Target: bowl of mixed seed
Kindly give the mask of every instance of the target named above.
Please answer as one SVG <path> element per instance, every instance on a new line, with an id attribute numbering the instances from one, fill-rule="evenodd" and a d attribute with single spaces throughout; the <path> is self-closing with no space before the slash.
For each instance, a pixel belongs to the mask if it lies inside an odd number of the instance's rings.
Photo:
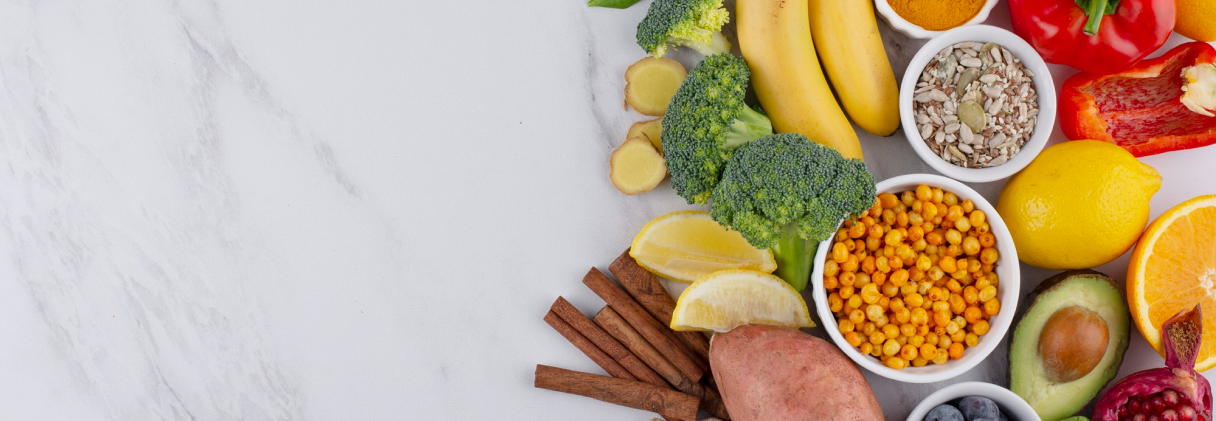
<path id="1" fill-rule="evenodd" d="M 1051 75 L 1041 57 L 1031 46 L 1011 32 L 987 25 L 975 25 L 953 29 L 928 42 L 912 60 L 901 84 L 900 103 L 902 126 L 909 141 L 919 156 L 934 169 L 954 179 L 970 182 L 989 182 L 1009 177 L 1029 164 L 1046 144 L 1055 122 L 1056 95 Z"/>

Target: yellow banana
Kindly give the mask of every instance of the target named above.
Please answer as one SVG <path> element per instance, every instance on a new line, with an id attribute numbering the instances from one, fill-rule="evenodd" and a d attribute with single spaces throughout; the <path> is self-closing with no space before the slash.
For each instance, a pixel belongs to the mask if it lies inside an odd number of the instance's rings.
<path id="1" fill-rule="evenodd" d="M 752 85 L 762 106 L 771 119 L 775 132 L 799 132 L 814 141 L 836 148 L 846 158 L 864 158 L 856 133 L 833 96 L 819 64 L 810 32 L 807 0 L 736 0 L 737 30 L 740 48 L 752 72 Z"/>
<path id="2" fill-rule="evenodd" d="M 889 136 L 896 131 L 900 123 L 897 83 L 883 46 L 876 22 L 872 0 L 809 0 L 809 20 L 811 33 L 829 79 L 849 117 L 864 130 L 879 136 Z"/>

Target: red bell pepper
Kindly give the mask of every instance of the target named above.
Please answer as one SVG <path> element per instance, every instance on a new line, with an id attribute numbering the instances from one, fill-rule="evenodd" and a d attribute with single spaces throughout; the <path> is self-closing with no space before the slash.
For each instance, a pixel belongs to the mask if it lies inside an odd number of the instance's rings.
<path id="1" fill-rule="evenodd" d="M 1079 73 L 1066 80 L 1059 95 L 1059 121 L 1064 134 L 1072 140 L 1087 139 L 1101 140 L 1119 145 L 1137 157 L 1216 144 L 1216 82 L 1216 48 L 1206 43 L 1192 42 L 1178 46 L 1160 57 L 1144 61 L 1121 73 L 1107 76 Z"/>
<path id="2" fill-rule="evenodd" d="M 1009 0 L 1013 31 L 1035 48 L 1047 62 L 1068 65 L 1085 72 L 1097 74 L 1111 74 L 1125 70 L 1162 46 L 1173 30 L 1175 23 L 1175 0 Z"/>

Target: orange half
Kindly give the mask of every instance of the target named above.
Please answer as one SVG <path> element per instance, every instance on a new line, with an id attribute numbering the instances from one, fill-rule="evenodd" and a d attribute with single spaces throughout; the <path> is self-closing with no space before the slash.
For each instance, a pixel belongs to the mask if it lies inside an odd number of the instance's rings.
<path id="1" fill-rule="evenodd" d="M 1216 366 L 1216 195 L 1206 195 L 1189 200 L 1167 211 L 1148 226 L 1134 249 L 1128 269 L 1127 284 L 1130 309 L 1135 323 L 1145 339 L 1163 356 L 1161 326 L 1173 315 L 1198 303 L 1202 305 L 1204 335 L 1195 367 L 1196 371 L 1203 371 Z"/>

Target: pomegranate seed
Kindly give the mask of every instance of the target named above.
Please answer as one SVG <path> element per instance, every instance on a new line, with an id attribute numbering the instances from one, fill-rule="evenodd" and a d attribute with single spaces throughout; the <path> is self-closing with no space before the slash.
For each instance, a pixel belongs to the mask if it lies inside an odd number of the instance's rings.
<path id="1" fill-rule="evenodd" d="M 1162 399 L 1167 406 L 1173 407 L 1178 405 L 1180 396 L 1176 391 L 1171 389 L 1167 389 L 1161 393 Z"/>
<path id="2" fill-rule="evenodd" d="M 1195 421 L 1197 418 L 1197 414 L 1194 408 L 1190 406 L 1181 406 L 1177 409 L 1179 421 Z"/>
<path id="3" fill-rule="evenodd" d="M 1147 421 L 1163 421 L 1159 414 L 1152 414 L 1154 415 L 1150 415 L 1147 419 Z"/>
<path id="4" fill-rule="evenodd" d="M 1158 395 L 1151 398 L 1148 404 L 1145 409 L 1152 413 L 1159 414 L 1163 412 L 1167 408 L 1162 397 Z"/>
<path id="5" fill-rule="evenodd" d="M 1119 407 L 1117 414 L 1118 418 L 1122 419 L 1126 418 L 1130 416 L 1129 413 L 1127 405 L 1126 405 Z"/>
<path id="6" fill-rule="evenodd" d="M 1143 405 L 1138 397 L 1133 397 L 1129 399 L 1127 406 L 1130 413 L 1134 415 L 1135 414 L 1139 414 L 1143 412 Z"/>
<path id="7" fill-rule="evenodd" d="M 1133 421 L 1147 421 L 1147 417 L 1142 413 L 1137 413 L 1131 418 L 1132 420 Z"/>

